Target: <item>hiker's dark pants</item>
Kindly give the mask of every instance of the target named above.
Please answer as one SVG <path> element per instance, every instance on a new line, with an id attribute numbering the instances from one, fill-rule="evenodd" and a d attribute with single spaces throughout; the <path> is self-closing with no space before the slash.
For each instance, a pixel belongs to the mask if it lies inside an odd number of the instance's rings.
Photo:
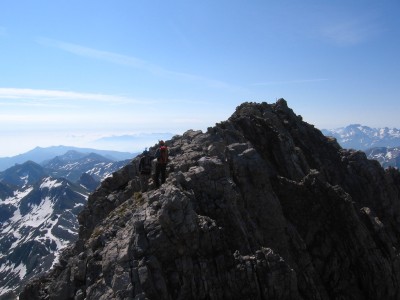
<path id="1" fill-rule="evenodd" d="M 140 178 L 141 192 L 146 192 L 148 189 L 148 182 L 151 176 L 150 172 L 149 174 L 142 174 L 144 173 L 140 174 Z"/>
<path id="2" fill-rule="evenodd" d="M 156 187 L 159 187 L 160 185 L 160 174 L 161 176 L 161 184 L 163 184 L 165 182 L 166 178 L 166 164 L 162 164 L 158 163 L 156 164 L 156 168 L 154 180 Z"/>

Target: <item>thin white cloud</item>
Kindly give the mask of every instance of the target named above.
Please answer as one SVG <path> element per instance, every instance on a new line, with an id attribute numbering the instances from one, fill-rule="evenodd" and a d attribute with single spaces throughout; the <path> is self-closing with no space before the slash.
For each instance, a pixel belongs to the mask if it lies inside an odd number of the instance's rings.
<path id="1" fill-rule="evenodd" d="M 88 122 L 105 124 L 109 123 L 116 124 L 132 124 L 149 123 L 154 122 L 154 119 L 162 119 L 161 116 L 164 112 L 156 112 L 152 109 L 143 110 L 143 107 L 150 108 L 158 106 L 162 103 L 174 104 L 203 105 L 205 101 L 196 101 L 173 99 L 157 99 L 137 100 L 133 98 L 104 94 L 84 93 L 69 91 L 20 88 L 0 88 L 0 124 L 9 122 L 20 123 L 44 123 L 48 122 L 63 123 L 68 123 L 77 121 L 82 122 Z M 96 113 L 88 114 L 87 108 L 92 112 L 96 111 Z M 133 106 L 137 109 L 132 111 Z"/>
<path id="2" fill-rule="evenodd" d="M 57 100 L 80 101 L 91 101 L 98 102 L 119 104 L 130 103 L 149 103 L 149 101 L 144 101 L 122 96 L 104 94 L 88 93 L 84 93 L 71 91 L 53 90 L 40 89 L 18 88 L 0 88 L 0 105 L 1 103 L 1 99 L 10 100 L 16 100 L 35 101 L 29 103 L 33 104 L 37 104 Z"/>
<path id="3" fill-rule="evenodd" d="M 43 45 L 57 48 L 75 55 L 96 59 L 141 70 L 159 76 L 188 81 L 198 81 L 211 87 L 234 90 L 240 90 L 243 89 L 221 81 L 212 79 L 197 75 L 188 73 L 169 70 L 136 57 L 124 55 L 107 51 L 99 50 L 81 45 L 45 38 L 38 38 L 37 42 Z"/>
<path id="4" fill-rule="evenodd" d="M 0 126 L 8 126 L 11 124 L 15 124 L 15 126 L 26 126 L 23 128 L 30 129 L 37 127 L 35 126 L 52 124 L 58 126 L 72 128 L 79 127 L 83 125 L 88 128 L 95 128 L 107 126 L 117 126 L 128 127 L 134 124 L 142 124 L 155 122 L 149 115 L 132 112 L 128 113 L 123 113 L 103 111 L 97 111 L 94 113 L 89 114 L 85 111 L 67 110 L 69 111 L 49 112 L 45 110 L 41 111 L 20 111 L 16 112 L 0 113 Z M 27 124 L 30 128 L 26 127 Z"/>
<path id="5" fill-rule="evenodd" d="M 148 106 L 151 105 L 157 105 L 161 103 L 193 105 L 209 105 L 210 101 L 200 100 L 194 100 L 167 98 L 151 98 L 140 99 L 124 96 L 96 93 L 87 93 L 71 91 L 41 89 L 19 88 L 0 88 L 0 107 L 31 107 L 62 108 L 75 108 L 81 106 L 84 102 L 103 104 L 117 105 L 136 104 Z"/>
<path id="6" fill-rule="evenodd" d="M 331 43 L 341 46 L 351 46 L 366 42 L 368 40 L 380 32 L 379 24 L 371 18 L 367 17 L 360 17 L 358 18 L 353 18 L 346 20 L 337 21 L 333 23 L 322 26 L 320 30 L 320 33 L 324 39 Z"/>
<path id="7" fill-rule="evenodd" d="M 145 61 L 134 57 L 128 56 L 106 51 L 99 50 L 71 43 L 45 38 L 38 38 L 37 41 L 41 44 L 47 46 L 58 48 L 67 52 L 80 56 L 106 61 L 117 64 L 138 68 L 142 69 L 146 69 L 152 72 L 163 71 L 158 68 L 149 64 Z"/>
<path id="8" fill-rule="evenodd" d="M 296 80 L 278 81 L 272 81 L 255 83 L 251 84 L 254 86 L 258 86 L 275 85 L 281 85 L 294 84 L 311 83 L 327 81 L 330 79 L 324 78 L 317 78 L 315 79 L 304 79 Z"/>

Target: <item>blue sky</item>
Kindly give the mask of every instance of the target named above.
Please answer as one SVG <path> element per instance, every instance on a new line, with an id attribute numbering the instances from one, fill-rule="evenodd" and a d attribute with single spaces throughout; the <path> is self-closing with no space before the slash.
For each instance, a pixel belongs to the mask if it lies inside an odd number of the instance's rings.
<path id="1" fill-rule="evenodd" d="M 321 129 L 329 129 L 357 123 L 373 127 L 399 127 L 400 47 L 400 2 L 396 0 L 297 1 L 189 0 L 179 1 L 117 0 L 113 1 L 97 0 L 2 0 L 0 4 L 0 131 L 1 143 L 0 156 L 16 155 L 38 146 L 62 145 L 107 147 L 94 142 L 104 137 L 124 135 L 142 136 L 146 134 L 167 132 L 180 134 L 189 129 L 205 129 L 229 117 L 240 103 L 247 101 L 274 103 L 278 98 L 285 98 L 291 108 L 307 122 Z M 146 145 L 137 144 L 107 145 L 123 151 L 138 151 Z"/>

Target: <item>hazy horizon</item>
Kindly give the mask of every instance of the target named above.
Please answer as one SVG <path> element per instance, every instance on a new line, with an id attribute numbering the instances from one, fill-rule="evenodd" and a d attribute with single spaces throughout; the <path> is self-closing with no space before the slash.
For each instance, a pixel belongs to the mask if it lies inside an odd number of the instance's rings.
<path id="1" fill-rule="evenodd" d="M 11 157 L 28 152 L 38 147 L 43 148 L 63 146 L 69 147 L 88 148 L 99 150 L 105 150 L 123 152 L 136 153 L 141 152 L 146 148 L 156 145 L 159 140 L 166 140 L 171 138 L 176 134 L 170 133 L 138 133 L 140 134 L 125 135 L 115 136 L 117 135 L 104 136 L 94 140 L 79 142 L 79 137 L 72 137 L 69 139 L 63 138 L 59 140 L 55 138 L 54 141 L 60 141 L 60 143 L 55 142 L 53 143 L 48 141 L 48 135 L 42 142 L 27 144 L 25 149 L 18 153 L 16 152 L 11 152 L 11 154 L 5 155 L 0 155 L 0 158 Z"/>

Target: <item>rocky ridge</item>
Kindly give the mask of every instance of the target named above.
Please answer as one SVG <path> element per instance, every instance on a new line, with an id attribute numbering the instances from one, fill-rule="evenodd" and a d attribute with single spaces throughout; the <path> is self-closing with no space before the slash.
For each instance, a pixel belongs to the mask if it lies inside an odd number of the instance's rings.
<path id="1" fill-rule="evenodd" d="M 87 205 L 79 215 L 80 230 L 78 241 L 63 252 L 59 262 L 47 276 L 33 281 L 25 287 L 19 299 L 287 299 L 400 299 L 400 273 L 399 246 L 400 238 L 400 173 L 394 169 L 385 170 L 375 161 L 368 160 L 363 152 L 342 149 L 337 142 L 305 122 L 288 107 L 285 100 L 281 99 L 274 104 L 243 103 L 230 118 L 203 132 L 191 130 L 166 142 L 171 152 L 167 182 L 158 189 L 140 193 L 137 165 L 138 158 L 102 182 L 101 186 L 89 197 Z"/>

